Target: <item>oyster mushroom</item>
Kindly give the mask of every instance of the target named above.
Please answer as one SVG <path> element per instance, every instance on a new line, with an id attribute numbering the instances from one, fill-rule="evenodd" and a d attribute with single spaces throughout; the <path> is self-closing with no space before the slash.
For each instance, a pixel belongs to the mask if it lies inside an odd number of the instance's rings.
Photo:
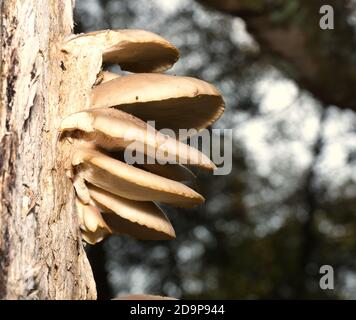
<path id="1" fill-rule="evenodd" d="M 131 29 L 129 30 L 104 30 L 81 34 L 75 36 L 70 39 L 62 49 L 69 52 L 72 46 L 80 47 L 81 46 L 92 46 L 101 50 L 104 64 L 116 64 L 120 65 L 121 69 L 132 72 L 161 72 L 171 67 L 179 59 L 179 53 L 176 47 L 163 38 L 151 32 L 140 30 Z"/>
<path id="2" fill-rule="evenodd" d="M 132 166 L 118 160 L 112 158 L 98 151 L 80 146 L 75 152 L 72 159 L 72 164 L 75 168 L 76 174 L 86 181 L 109 192 L 128 199 L 142 201 L 156 201 L 180 207 L 190 208 L 202 203 L 204 199 L 201 195 L 183 184 L 154 174 Z"/>
<path id="3" fill-rule="evenodd" d="M 81 130 L 84 133 L 83 138 L 91 141 L 103 148 L 109 150 L 118 150 L 130 147 L 144 151 L 144 154 L 153 153 L 154 158 L 164 163 L 168 160 L 180 163 L 193 165 L 212 170 L 216 166 L 205 155 L 198 150 L 174 139 L 166 135 L 161 134 L 143 121 L 123 111 L 107 108 L 98 108 L 84 111 L 72 114 L 63 120 L 60 127 L 60 132 Z"/>
<path id="4" fill-rule="evenodd" d="M 141 73 L 123 76 L 103 70 L 97 75 L 90 74 L 90 89 L 95 79 L 94 87 L 91 91 L 90 104 L 91 109 L 75 113 L 65 118 L 59 129 L 78 141 L 73 146 L 71 177 L 77 196 L 78 217 L 84 240 L 93 244 L 100 241 L 109 234 L 127 234 L 139 239 L 161 240 L 175 238 L 175 231 L 164 213 L 154 202 L 160 202 L 174 206 L 189 208 L 200 204 L 205 200 L 202 196 L 181 182 L 191 183 L 196 178 L 183 164 L 188 164 L 207 169 L 214 169 L 215 165 L 201 152 L 179 141 L 187 138 L 210 125 L 220 117 L 224 110 L 224 102 L 218 90 L 213 86 L 201 80 L 190 78 L 148 73 L 149 72 L 162 72 L 169 68 L 178 60 L 179 52 L 174 46 L 158 35 L 142 30 L 106 30 L 72 36 L 63 47 L 63 52 L 71 52 L 74 56 L 82 54 L 82 45 L 98 59 L 94 69 L 96 73 L 101 62 L 105 65 L 118 64 L 122 70 Z M 136 151 L 138 145 L 142 147 L 139 152 L 150 161 L 133 166 L 127 163 L 126 157 L 121 156 L 122 152 Z M 162 134 L 144 122 L 149 120 L 154 121 L 156 129 L 172 129 L 179 139 Z M 161 164 L 168 159 L 176 163 Z M 183 134 L 180 129 L 189 130 Z"/>
<path id="5" fill-rule="evenodd" d="M 224 102 L 220 93 L 214 86 L 201 80 L 188 77 L 182 77 L 159 74 L 146 74 L 134 74 L 116 78 L 101 84 L 93 88 L 91 104 L 93 108 L 114 107 L 131 114 L 145 121 L 155 121 L 155 125 L 156 129 L 168 128 L 174 130 L 175 134 L 179 134 L 179 129 L 195 129 L 199 131 L 210 125 L 220 117 L 224 110 Z M 179 135 L 181 140 L 189 136 L 193 135 L 188 133 L 185 135 Z"/>
<path id="6" fill-rule="evenodd" d="M 91 185 L 88 185 L 88 187 L 91 197 L 103 213 L 103 217 L 113 234 L 124 234 L 129 235 L 137 239 L 148 240 L 169 240 L 175 238 L 175 232 L 170 222 L 163 211 L 156 205 L 152 202 L 135 201 L 123 198 Z"/>

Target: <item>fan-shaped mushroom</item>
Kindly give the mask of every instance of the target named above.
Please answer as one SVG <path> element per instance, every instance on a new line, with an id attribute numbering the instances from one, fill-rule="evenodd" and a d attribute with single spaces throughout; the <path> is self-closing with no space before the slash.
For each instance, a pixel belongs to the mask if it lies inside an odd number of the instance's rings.
<path id="1" fill-rule="evenodd" d="M 147 73 L 148 72 L 161 72 L 171 67 L 179 57 L 178 50 L 166 40 L 150 32 L 139 30 L 106 30 L 74 36 L 66 42 L 63 50 L 82 57 L 90 56 L 94 68 L 89 68 L 88 75 L 90 81 L 83 93 L 86 99 L 82 105 L 91 109 L 71 114 L 62 121 L 59 131 L 66 132 L 78 142 L 73 144 L 73 153 L 71 157 L 72 173 L 71 177 L 77 196 L 78 217 L 84 240 L 93 244 L 100 241 L 109 234 L 127 234 L 139 239 L 161 240 L 175 238 L 175 232 L 164 212 L 153 202 L 160 202 L 175 206 L 189 208 L 200 204 L 205 200 L 202 196 L 181 182 L 192 182 L 195 177 L 182 163 L 213 170 L 216 166 L 200 151 L 179 141 L 188 137 L 210 125 L 220 117 L 224 109 L 224 102 L 218 90 L 213 86 L 201 80 L 191 78 Z M 128 75 L 120 75 L 106 71 L 99 71 L 101 61 L 105 64 L 118 64 L 122 70 L 143 73 Z M 125 151 L 137 151 L 147 162 L 130 165 Z M 171 129 L 179 136 L 177 140 L 154 129 Z M 155 128 L 144 122 L 150 120 L 155 121 Z M 183 133 L 179 129 L 194 130 Z M 82 53 L 81 46 L 87 48 Z M 169 164 L 163 164 L 167 159 Z"/>
<path id="2" fill-rule="evenodd" d="M 92 108 L 111 107 L 115 107 L 133 115 L 145 121 L 155 121 L 155 127 L 158 129 L 168 128 L 174 130 L 177 135 L 180 129 L 193 129 L 200 130 L 210 125 L 220 117 L 224 110 L 224 102 L 219 91 L 212 85 L 198 79 L 159 74 L 134 74 L 122 77 L 119 77 L 101 84 L 93 88 L 92 95 Z M 180 139 L 186 138 L 186 136 L 179 135 Z"/>
<path id="3" fill-rule="evenodd" d="M 61 124 L 60 131 L 67 131 L 82 130 L 87 136 L 82 137 L 94 142 L 99 146 L 108 150 L 124 149 L 131 146 L 133 148 L 140 149 L 146 154 L 153 153 L 153 157 L 159 161 L 171 160 L 180 163 L 193 165 L 208 169 L 214 169 L 215 165 L 202 153 L 198 150 L 174 139 L 158 132 L 143 121 L 123 111 L 107 108 L 99 108 L 84 111 L 72 114 L 64 119 Z"/>
<path id="4" fill-rule="evenodd" d="M 75 168 L 76 173 L 86 181 L 107 191 L 128 199 L 142 201 L 156 201 L 174 205 L 180 207 L 192 207 L 202 203 L 204 199 L 201 195 L 183 184 L 154 174 L 132 166 L 118 160 L 112 158 L 96 150 L 81 147 L 76 150 L 73 156 L 72 164 Z"/>
<path id="5" fill-rule="evenodd" d="M 103 212 L 103 217 L 110 229 L 114 234 L 127 234 L 137 239 L 150 240 L 167 240 L 175 238 L 175 232 L 170 222 L 162 210 L 152 202 L 135 201 L 123 198 L 91 185 L 87 185 L 91 196 L 94 201 Z"/>
<path id="6" fill-rule="evenodd" d="M 161 72 L 171 67 L 179 59 L 179 53 L 176 47 L 163 38 L 151 32 L 140 30 L 131 29 L 129 30 L 103 30 L 77 35 L 69 40 L 62 50 L 70 50 L 71 45 L 79 46 L 83 45 L 98 48 L 102 51 L 103 59 L 103 64 L 118 64 L 124 70 L 134 72 Z"/>

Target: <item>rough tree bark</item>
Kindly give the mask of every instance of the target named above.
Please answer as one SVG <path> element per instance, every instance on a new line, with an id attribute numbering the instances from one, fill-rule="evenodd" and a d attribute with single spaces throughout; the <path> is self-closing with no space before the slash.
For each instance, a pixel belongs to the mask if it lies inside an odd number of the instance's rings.
<path id="1" fill-rule="evenodd" d="M 1 53 L 0 120 L 0 299 L 92 299 L 96 297 L 96 291 L 91 269 L 83 248 L 73 201 L 74 193 L 71 183 L 66 174 L 71 147 L 70 141 L 58 138 L 57 128 L 62 117 L 87 106 L 88 93 L 102 64 L 97 52 L 91 53 L 88 49 L 80 50 L 74 56 L 60 50 L 64 39 L 72 33 L 74 0 L 57 0 L 2 0 L 1 5 Z"/>
<path id="2" fill-rule="evenodd" d="M 325 105 L 335 105 L 341 108 L 348 108 L 356 110 L 355 95 L 354 89 L 356 85 L 356 61 L 354 54 L 356 49 L 355 32 L 349 21 L 351 15 L 356 9 L 351 0 L 269 0 L 197 0 L 201 3 L 230 14 L 244 19 L 248 30 L 255 38 L 260 46 L 262 55 L 271 61 L 289 77 L 293 79 L 302 87 L 309 91 Z M 326 4 L 331 5 L 334 10 L 334 30 L 321 30 L 319 23 L 322 16 L 319 12 L 320 8 Z"/>

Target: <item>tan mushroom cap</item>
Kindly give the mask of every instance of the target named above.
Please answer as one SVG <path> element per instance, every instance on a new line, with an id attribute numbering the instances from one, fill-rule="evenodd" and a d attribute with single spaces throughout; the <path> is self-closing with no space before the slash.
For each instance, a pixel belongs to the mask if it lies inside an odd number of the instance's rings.
<path id="1" fill-rule="evenodd" d="M 81 231 L 82 237 L 83 240 L 88 243 L 92 245 L 94 245 L 102 241 L 106 238 L 107 234 L 106 233 L 104 234 L 103 235 L 102 230 L 98 229 L 97 231 L 93 232 L 83 230 Z"/>
<path id="2" fill-rule="evenodd" d="M 87 185 L 92 198 L 104 212 L 103 216 L 113 233 L 129 235 L 137 239 L 148 240 L 169 240 L 175 238 L 175 232 L 170 222 L 163 211 L 152 202 L 135 201 L 123 198 L 91 185 Z"/>
<path id="3" fill-rule="evenodd" d="M 183 184 L 176 181 L 170 180 L 140 169 L 134 167 L 125 163 L 107 156 L 100 152 L 91 149 L 80 147 L 75 152 L 72 158 L 72 165 L 77 167 L 77 173 L 88 182 L 107 191 L 128 199 L 142 201 L 156 201 L 180 207 L 193 207 L 202 203 L 204 199 L 201 195 Z"/>
<path id="4" fill-rule="evenodd" d="M 103 53 L 103 62 L 106 64 L 116 64 L 120 65 L 121 69 L 132 72 L 162 72 L 168 69 L 178 60 L 179 56 L 178 49 L 165 39 L 156 34 L 144 30 L 130 29 L 122 30 L 107 30 L 97 31 L 79 35 L 69 40 L 81 45 L 81 40 L 87 45 L 91 45 L 101 49 Z"/>
<path id="5" fill-rule="evenodd" d="M 213 85 L 198 79 L 159 74 L 134 74 L 117 78 L 94 87 L 92 91 L 92 107 L 96 108 L 105 107 L 115 107 L 131 114 L 145 121 L 155 121 L 155 129 L 161 129 L 166 128 L 173 129 L 176 134 L 182 129 L 193 129 L 200 130 L 210 125 L 218 119 L 222 114 L 224 110 L 224 102 L 220 93 Z M 182 140 L 186 136 L 180 136 Z M 189 136 L 193 135 L 188 133 Z"/>
<path id="6" fill-rule="evenodd" d="M 138 294 L 135 294 L 131 295 L 127 295 L 119 296 L 111 300 L 177 300 L 176 298 L 163 296 L 155 295 Z"/>
<path id="7" fill-rule="evenodd" d="M 118 150 L 128 148 L 132 151 L 142 151 L 141 154 L 148 154 L 157 159 L 159 163 L 164 164 L 168 162 L 187 164 L 192 165 L 211 170 L 215 169 L 214 163 L 206 156 L 198 150 L 174 139 L 166 135 L 160 133 L 143 121 L 123 111 L 110 108 L 98 108 L 72 114 L 63 120 L 60 127 L 60 131 L 80 130 L 86 132 L 86 139 L 92 141 L 97 145 L 108 150 Z"/>
<path id="8" fill-rule="evenodd" d="M 110 229 L 104 220 L 100 212 L 96 206 L 83 204 L 79 199 L 76 199 L 76 203 L 79 220 L 80 226 L 82 230 L 82 236 L 85 241 L 91 244 L 97 243 L 103 240 L 107 235 L 111 233 Z"/>

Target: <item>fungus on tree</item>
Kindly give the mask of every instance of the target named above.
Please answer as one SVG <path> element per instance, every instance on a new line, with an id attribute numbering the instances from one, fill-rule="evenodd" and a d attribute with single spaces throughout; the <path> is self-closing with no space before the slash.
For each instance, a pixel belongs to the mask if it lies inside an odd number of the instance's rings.
<path id="1" fill-rule="evenodd" d="M 80 226 L 85 241 L 94 244 L 111 234 L 125 234 L 138 239 L 153 240 L 166 240 L 175 238 L 175 232 L 168 218 L 158 204 L 162 203 L 178 207 L 191 208 L 204 202 L 204 197 L 187 185 L 194 185 L 195 177 L 187 165 L 209 170 L 215 169 L 215 165 L 208 157 L 198 150 L 180 141 L 213 124 L 224 112 L 224 102 L 218 90 L 210 84 L 198 79 L 160 74 L 172 66 L 179 57 L 178 50 L 166 40 L 150 32 L 139 30 L 114 30 L 93 32 L 72 37 L 64 46 L 64 52 L 85 45 L 99 51 L 103 65 L 118 64 L 123 70 L 139 74 L 121 75 L 106 71 L 100 71 L 91 93 L 87 109 L 69 115 L 62 120 L 59 131 L 74 140 L 70 172 L 77 197 L 76 201 Z M 145 159 L 142 163 L 130 163 L 126 158 L 130 152 Z M 160 129 L 170 129 L 178 138 L 161 133 Z M 151 126 L 147 121 L 154 121 L 155 127 Z M 181 129 L 188 130 L 182 133 Z"/>
<path id="2" fill-rule="evenodd" d="M 92 90 L 92 106 L 97 108 L 104 107 L 115 107 L 145 121 L 155 121 L 156 129 L 170 128 L 178 135 L 180 129 L 195 129 L 199 131 L 209 126 L 213 123 L 220 117 L 224 110 L 224 103 L 220 93 L 213 85 L 198 79 L 161 74 L 149 73 L 141 73 L 139 74 L 133 74 L 123 77 L 119 77 L 98 85 Z M 180 138 L 187 138 L 183 134 Z"/>

